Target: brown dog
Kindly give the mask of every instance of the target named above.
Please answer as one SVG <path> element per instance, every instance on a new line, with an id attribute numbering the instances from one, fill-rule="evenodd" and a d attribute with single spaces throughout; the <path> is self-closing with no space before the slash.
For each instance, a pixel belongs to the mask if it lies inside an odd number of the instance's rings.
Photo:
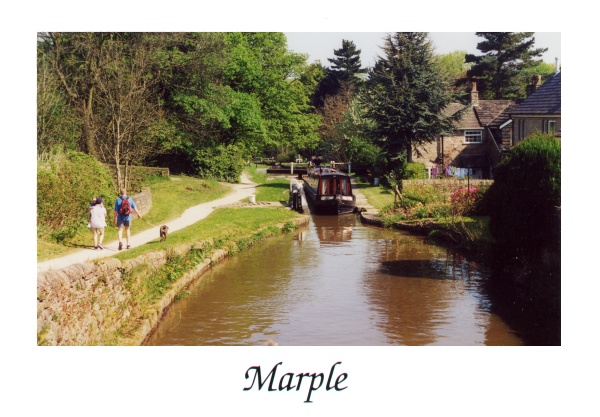
<path id="1" fill-rule="evenodd" d="M 160 228 L 160 240 L 161 242 L 166 240 L 169 228 L 165 225 L 162 225 Z"/>

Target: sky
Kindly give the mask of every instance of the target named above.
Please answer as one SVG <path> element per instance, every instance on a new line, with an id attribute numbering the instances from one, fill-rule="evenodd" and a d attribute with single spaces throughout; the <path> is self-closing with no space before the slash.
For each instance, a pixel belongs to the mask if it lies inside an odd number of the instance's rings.
<path id="1" fill-rule="evenodd" d="M 334 57 L 333 50 L 341 48 L 343 39 L 353 41 L 357 48 L 361 50 L 361 61 L 363 66 L 373 66 L 377 57 L 381 52 L 382 40 L 387 32 L 285 32 L 288 44 L 288 49 L 298 53 L 305 53 L 309 54 L 308 63 L 318 60 L 325 66 L 331 65 L 327 59 Z M 430 32 L 430 38 L 433 42 L 436 54 L 444 54 L 459 50 L 478 55 L 482 54 L 477 48 L 477 43 L 484 39 L 476 36 L 474 32 Z M 548 48 L 547 52 L 541 57 L 545 62 L 555 64 L 555 57 L 561 59 L 561 32 L 536 32 L 534 36 L 535 40 L 534 48 Z"/>

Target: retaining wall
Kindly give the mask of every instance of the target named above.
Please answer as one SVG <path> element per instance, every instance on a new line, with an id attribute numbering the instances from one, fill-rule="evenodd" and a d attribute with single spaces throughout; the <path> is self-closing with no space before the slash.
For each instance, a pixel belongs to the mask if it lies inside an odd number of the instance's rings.
<path id="1" fill-rule="evenodd" d="M 142 216 L 143 216 L 150 212 L 152 205 L 152 197 L 151 193 L 150 188 L 146 187 L 142 187 L 142 192 L 131 196 L 136 205 L 136 207 Z"/>

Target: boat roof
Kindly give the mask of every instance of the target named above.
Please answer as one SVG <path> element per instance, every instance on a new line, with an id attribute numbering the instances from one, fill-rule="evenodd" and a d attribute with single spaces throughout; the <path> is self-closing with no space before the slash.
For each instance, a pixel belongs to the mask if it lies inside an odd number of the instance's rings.
<path id="1" fill-rule="evenodd" d="M 349 176 L 348 174 L 333 168 L 325 167 L 314 167 L 308 172 L 313 174 L 322 176 L 325 175 L 336 175 Z"/>

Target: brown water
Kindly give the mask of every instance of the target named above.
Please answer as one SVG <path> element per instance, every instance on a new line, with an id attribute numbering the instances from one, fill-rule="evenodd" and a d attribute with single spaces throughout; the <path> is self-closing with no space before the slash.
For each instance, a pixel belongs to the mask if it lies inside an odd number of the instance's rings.
<path id="1" fill-rule="evenodd" d="M 216 266 L 189 289 L 190 293 L 171 308 L 147 344 L 154 345 L 260 345 L 271 343 L 295 346 L 460 345 L 519 345 L 524 344 L 501 319 L 490 311 L 490 302 L 482 288 L 486 273 L 479 266 L 439 246 L 427 243 L 425 239 L 400 232 L 364 226 L 355 215 L 341 216 L 312 216 L 309 226 L 299 233 L 268 240 Z"/>

